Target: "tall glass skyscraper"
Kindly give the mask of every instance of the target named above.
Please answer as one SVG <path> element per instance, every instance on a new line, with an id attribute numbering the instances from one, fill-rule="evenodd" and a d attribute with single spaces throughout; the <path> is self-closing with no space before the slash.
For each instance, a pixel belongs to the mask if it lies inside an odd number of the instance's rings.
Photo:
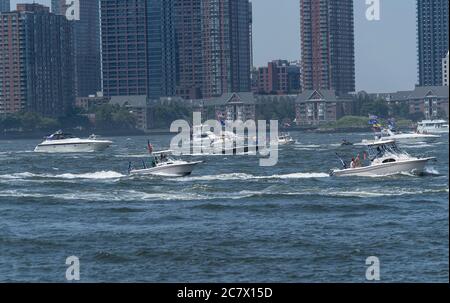
<path id="1" fill-rule="evenodd" d="M 3 12 L 9 12 L 10 10 L 10 0 L 0 0 L 0 13 Z"/>
<path id="2" fill-rule="evenodd" d="M 103 59 L 103 87 L 106 96 L 123 95 L 147 95 L 150 99 L 177 95 L 187 98 L 196 98 L 217 96 L 229 92 L 250 91 L 251 42 L 250 44 L 251 7 L 248 0 L 137 0 L 122 1 L 101 0 L 102 47 Z"/>
<path id="3" fill-rule="evenodd" d="M 73 0 L 71 5 L 67 5 L 67 0 L 52 0 L 52 12 L 56 14 L 66 16 L 72 23 L 74 35 L 75 63 L 75 79 L 76 95 L 79 97 L 85 97 L 92 95 L 101 90 L 101 66 L 100 43 L 100 30 L 99 7 L 99 0 Z"/>
<path id="4" fill-rule="evenodd" d="M 301 42 L 302 72 L 302 87 L 307 90 L 318 89 L 330 89 L 335 90 L 337 94 L 343 94 L 355 91 L 355 64 L 354 29 L 353 0 L 300 0 Z"/>
<path id="5" fill-rule="evenodd" d="M 121 1 L 101 0 L 102 57 L 103 65 L 103 88 L 106 96 L 134 95 L 146 95 L 151 99 L 157 99 L 163 96 L 174 96 L 176 92 L 176 55 L 175 34 L 173 20 L 173 0 L 137 0 Z"/>
<path id="6" fill-rule="evenodd" d="M 449 20 L 449 4 L 447 0 L 417 0 L 417 24 L 418 46 L 418 60 L 419 86 L 441 86 L 443 81 L 442 76 L 442 61 L 448 52 L 449 36 L 449 30 L 448 26 Z"/>

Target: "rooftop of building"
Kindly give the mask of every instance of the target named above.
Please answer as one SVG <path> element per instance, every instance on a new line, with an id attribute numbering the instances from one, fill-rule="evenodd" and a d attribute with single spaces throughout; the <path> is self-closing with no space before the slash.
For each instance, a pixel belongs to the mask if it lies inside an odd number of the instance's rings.
<path id="1" fill-rule="evenodd" d="M 352 99 L 349 95 L 343 96 L 338 96 L 334 90 L 320 89 L 322 90 L 306 90 L 299 94 L 296 100 L 296 102 L 316 101 L 335 102 L 340 102 L 351 101 Z"/>
<path id="2" fill-rule="evenodd" d="M 398 101 L 415 99 L 419 99 L 423 98 L 427 96 L 435 96 L 441 98 L 449 98 L 449 88 L 445 86 L 417 86 L 414 90 L 406 91 L 399 91 L 391 93 L 370 94 L 373 96 L 376 96 L 387 100 L 394 101 Z"/>
<path id="3" fill-rule="evenodd" d="M 219 106 L 229 104 L 238 104 L 251 105 L 255 105 L 257 101 L 256 100 L 254 93 L 250 92 L 237 92 L 233 93 L 226 93 L 219 97 L 207 99 L 203 101 L 209 105 Z"/>

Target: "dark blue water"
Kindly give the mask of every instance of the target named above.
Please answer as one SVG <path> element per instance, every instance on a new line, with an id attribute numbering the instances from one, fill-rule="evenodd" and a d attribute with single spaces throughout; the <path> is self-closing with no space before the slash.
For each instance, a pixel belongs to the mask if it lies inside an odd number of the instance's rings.
<path id="1" fill-rule="evenodd" d="M 373 178 L 329 178 L 328 171 L 340 165 L 335 156 L 336 151 L 348 157 L 352 157 L 352 148 L 341 148 L 338 143 L 344 136 L 351 141 L 360 141 L 370 135 L 313 134 L 293 133 L 298 144 L 281 148 L 279 165 L 269 168 L 259 167 L 256 157 L 210 157 L 189 177 L 171 179 L 154 177 L 129 178 L 125 173 L 129 160 L 139 162 L 146 158 L 146 137 L 114 138 L 114 146 L 105 153 L 84 155 L 44 155 L 31 152 L 40 140 L 0 141 L 0 281 L 65 282 L 66 257 L 74 255 L 80 258 L 82 282 L 349 282 L 365 282 L 366 257 L 377 256 L 381 261 L 381 281 L 414 282 L 448 282 L 449 230 L 448 204 L 449 192 L 448 135 L 433 143 L 421 143 L 403 147 L 411 154 L 437 157 L 425 176 L 402 175 Z M 170 136 L 150 136 L 155 149 L 168 148 Z"/>

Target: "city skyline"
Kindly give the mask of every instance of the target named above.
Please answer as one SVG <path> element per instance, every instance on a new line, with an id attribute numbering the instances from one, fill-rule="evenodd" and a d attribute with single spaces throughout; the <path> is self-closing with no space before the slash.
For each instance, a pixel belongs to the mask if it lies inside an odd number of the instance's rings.
<path id="1" fill-rule="evenodd" d="M 368 92 L 385 92 L 412 89 L 418 82 L 416 32 L 416 0 L 381 1 L 381 21 L 367 21 L 366 16 L 367 5 L 364 0 L 354 0 L 355 32 L 356 91 L 364 90 Z M 295 60 L 300 60 L 300 28 L 299 0 L 286 0 L 279 3 L 269 0 L 253 0 L 253 58 L 255 66 L 264 66 L 270 61 L 278 59 Z M 36 2 L 50 5 L 50 0 L 37 0 Z M 14 8 L 16 3 L 25 1 L 12 0 L 11 4 Z M 268 18 L 274 22 L 267 22 Z"/>

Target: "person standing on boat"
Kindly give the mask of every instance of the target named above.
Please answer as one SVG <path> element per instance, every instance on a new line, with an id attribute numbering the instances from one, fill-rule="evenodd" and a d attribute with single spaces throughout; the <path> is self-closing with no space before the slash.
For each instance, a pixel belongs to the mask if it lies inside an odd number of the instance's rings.
<path id="1" fill-rule="evenodd" d="M 358 154 L 355 160 L 355 167 L 358 168 L 362 167 L 362 164 L 361 159 L 359 154 Z"/>
<path id="2" fill-rule="evenodd" d="M 356 168 L 355 158 L 352 158 L 350 165 L 351 170 L 352 169 Z"/>

